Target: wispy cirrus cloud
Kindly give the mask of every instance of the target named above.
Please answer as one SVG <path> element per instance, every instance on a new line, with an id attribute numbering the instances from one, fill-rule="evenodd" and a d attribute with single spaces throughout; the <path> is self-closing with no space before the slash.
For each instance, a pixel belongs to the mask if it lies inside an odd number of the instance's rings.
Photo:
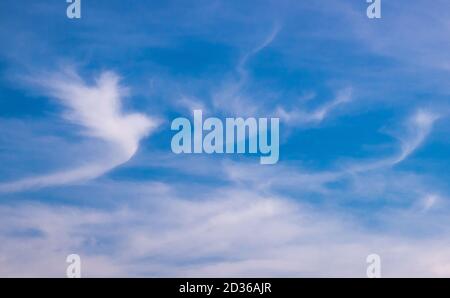
<path id="1" fill-rule="evenodd" d="M 351 216 L 344 217 L 327 209 L 318 209 L 284 197 L 236 187 L 211 188 L 193 200 L 186 200 L 175 195 L 176 187 L 167 185 L 168 191 L 162 194 L 149 189 L 135 191 L 145 184 L 139 184 L 137 188 L 130 189 L 129 185 L 118 184 L 103 186 L 115 189 L 111 197 L 120 204 L 110 210 L 72 206 L 52 206 L 22 202 L 12 207 L 0 206 L 0 239 L 5 244 L 0 247 L 0 275 L 13 276 L 62 276 L 66 267 L 65 256 L 75 252 L 82 257 L 82 274 L 87 277 L 104 276 L 136 276 L 169 277 L 173 276 L 248 277 L 264 276 L 315 277 L 338 276 L 365 277 L 366 255 L 376 252 L 382 256 L 384 277 L 413 276 L 446 276 L 450 273 L 449 266 L 448 238 L 423 237 L 419 240 L 408 235 L 397 236 L 390 233 L 407 225 L 419 227 L 431 216 L 442 226 L 440 233 L 446 235 L 450 232 L 445 226 L 449 219 L 443 214 L 423 214 L 421 219 L 411 210 L 389 210 L 389 218 L 383 219 L 388 234 L 373 233 L 369 228 Z M 29 245 L 21 245 L 25 240 Z"/>
<path id="2" fill-rule="evenodd" d="M 64 108 L 64 120 L 79 126 L 84 136 L 100 140 L 107 144 L 107 151 L 94 162 L 74 168 L 0 184 L 0 192 L 12 192 L 30 188 L 36 188 L 71 183 L 95 178 L 116 167 L 126 162 L 136 153 L 141 139 L 150 134 L 157 124 L 157 120 L 148 116 L 138 113 L 124 113 L 122 105 L 122 99 L 126 94 L 126 90 L 119 85 L 119 77 L 111 72 L 104 72 L 96 79 L 94 84 L 90 85 L 74 72 L 70 70 L 64 72 L 54 73 L 45 79 L 31 79 L 32 82 L 50 96 L 56 99 L 59 104 Z"/>
<path id="3" fill-rule="evenodd" d="M 404 131 L 398 138 L 400 142 L 400 149 L 398 153 L 391 157 L 365 162 L 357 162 L 354 164 L 348 166 L 345 171 L 351 173 L 363 172 L 396 165 L 402 162 L 417 150 L 425 141 L 432 129 L 434 124 L 440 117 L 439 115 L 433 112 L 422 109 L 418 109 L 413 115 L 408 118 L 405 124 Z"/>
<path id="4" fill-rule="evenodd" d="M 331 195 L 336 191 L 330 184 L 350 179 L 352 184 L 348 192 L 359 192 L 359 184 L 371 183 L 371 187 L 365 186 L 361 187 L 371 189 L 373 193 L 380 193 L 374 189 L 381 184 L 384 191 L 393 186 L 386 180 L 391 178 L 396 173 L 387 175 L 386 171 L 391 171 L 397 165 L 404 161 L 423 145 L 431 132 L 434 124 L 439 118 L 438 114 L 422 109 L 418 109 L 405 121 L 396 137 L 399 141 L 398 151 L 391 156 L 356 160 L 335 166 L 335 168 L 323 171 L 313 171 L 297 166 L 278 165 L 272 168 L 258 169 L 253 165 L 233 163 L 225 163 L 226 175 L 231 181 L 248 184 L 259 190 L 290 189 L 294 188 L 301 192 Z M 414 195 L 419 193 L 418 177 L 398 172 L 397 183 L 403 188 L 412 183 L 416 184 Z"/>
<path id="5" fill-rule="evenodd" d="M 11 92 L 17 83 L 0 81 L 2 110 L 0 146 L 3 176 L 22 177 L 21 172 L 38 175 L 0 184 L 0 191 L 16 191 L 61 184 L 65 187 L 44 189 L 28 194 L 2 194 L 0 216 L 0 276 L 64 276 L 66 254 L 80 253 L 85 276 L 339 276 L 365 276 L 365 256 L 375 252 L 382 256 L 383 276 L 449 276 L 448 192 L 446 171 L 446 136 L 433 128 L 444 111 L 435 107 L 448 106 L 448 55 L 446 1 L 438 0 L 432 8 L 426 0 L 385 3 L 382 20 L 371 22 L 365 15 L 365 5 L 341 1 L 301 1 L 295 4 L 272 1 L 253 2 L 201 1 L 187 8 L 170 2 L 163 6 L 153 3 L 137 4 L 124 10 L 123 1 L 98 1 L 89 6 L 92 14 L 100 18 L 85 18 L 81 27 L 64 21 L 54 5 L 35 2 L 31 11 L 13 0 L 4 2 L 6 10 L 14 12 L 2 19 L 0 34 L 8 41 L 0 52 L 2 71 L 4 63 L 16 73 L 19 65 L 40 68 L 70 54 L 70 58 L 89 66 L 111 67 L 127 75 L 127 86 L 139 91 L 140 107 L 170 116 L 200 108 L 215 116 L 279 116 L 284 129 L 281 162 L 272 168 L 246 163 L 253 156 L 175 156 L 166 148 L 172 132 L 162 130 L 150 144 L 138 145 L 156 126 L 155 118 L 131 112 L 122 104 L 126 92 L 116 74 L 105 72 L 92 82 L 72 72 L 49 74 L 34 82 L 43 94 L 53 97 L 65 111 L 63 115 L 68 126 L 49 133 L 45 128 L 58 126 L 42 107 L 29 108 L 30 122 L 16 107 L 30 103 L 23 92 Z M 48 154 L 52 151 L 58 164 L 38 164 L 39 171 L 26 161 Z M 376 131 L 392 121 L 395 132 L 390 139 Z M 82 144 L 67 153 L 64 145 L 74 146 L 72 133 L 81 133 Z M 320 125 L 350 109 L 354 116 Z M 414 155 L 429 142 L 431 134 L 438 145 Z M 110 177 L 87 182 L 122 164 Z M 52 150 L 10 150 L 39 145 Z M 149 77 L 156 78 L 152 94 L 145 83 Z M 17 139 L 13 135 L 18 122 L 25 127 Z M 40 129 L 29 127 L 36 121 L 45 123 Z M 281 19 L 284 27 L 267 28 Z M 364 144 L 377 149 L 368 154 Z M 28 136 L 40 136 L 37 142 Z"/>
<path id="6" fill-rule="evenodd" d="M 250 83 L 251 78 L 248 71 L 247 64 L 249 60 L 268 47 L 273 43 L 281 29 L 281 27 L 278 23 L 273 26 L 271 30 L 261 43 L 249 51 L 246 52 L 240 59 L 235 69 L 237 76 L 236 78 L 232 78 L 227 81 L 219 88 L 212 93 L 212 103 L 215 110 L 221 112 L 245 115 L 257 114 L 261 112 L 262 106 L 259 104 L 245 92 L 245 86 Z"/>
<path id="7" fill-rule="evenodd" d="M 286 124 L 293 126 L 313 124 L 317 124 L 322 122 L 333 110 L 337 108 L 341 105 L 348 103 L 353 100 L 353 88 L 348 87 L 338 91 L 334 99 L 325 103 L 318 107 L 312 110 L 308 110 L 305 108 L 300 108 L 296 107 L 287 111 L 286 108 L 279 106 L 276 113 Z"/>
<path id="8" fill-rule="evenodd" d="M 440 117 L 439 115 L 433 112 L 428 111 L 420 109 L 408 120 L 407 129 L 408 131 L 405 137 L 400 138 L 401 144 L 401 149 L 400 153 L 397 158 L 393 160 L 393 164 L 399 163 L 404 160 L 423 144 L 425 140 L 430 133 L 432 129 L 434 124 Z"/>

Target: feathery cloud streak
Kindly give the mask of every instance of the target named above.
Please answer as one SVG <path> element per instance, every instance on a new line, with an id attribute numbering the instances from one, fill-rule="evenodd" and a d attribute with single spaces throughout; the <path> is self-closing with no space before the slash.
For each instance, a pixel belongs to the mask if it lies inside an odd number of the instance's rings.
<path id="1" fill-rule="evenodd" d="M 69 72 L 53 74 L 46 80 L 37 79 L 33 80 L 50 96 L 56 99 L 65 109 L 64 119 L 83 128 L 83 134 L 105 142 L 108 146 L 107 158 L 101 158 L 95 163 L 50 174 L 42 175 L 11 182 L 0 184 L 0 192 L 7 192 L 19 191 L 30 188 L 35 188 L 72 183 L 95 178 L 116 167 L 126 162 L 136 153 L 141 139 L 147 136 L 158 125 L 156 120 L 140 113 L 134 113 L 128 114 L 123 112 L 122 103 L 122 98 L 125 94 L 125 90 L 119 86 L 119 77 L 111 72 L 104 72 L 96 80 L 94 85 L 89 85 L 80 78 L 75 72 Z"/>

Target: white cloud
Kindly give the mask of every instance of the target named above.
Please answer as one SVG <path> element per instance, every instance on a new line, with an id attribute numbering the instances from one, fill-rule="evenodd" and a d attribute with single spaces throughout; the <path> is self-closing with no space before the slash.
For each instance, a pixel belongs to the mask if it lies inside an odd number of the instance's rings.
<path id="1" fill-rule="evenodd" d="M 243 90 L 250 80 L 248 71 L 246 65 L 250 59 L 269 46 L 276 38 L 280 30 L 280 26 L 276 23 L 272 29 L 262 42 L 254 48 L 243 55 L 236 67 L 237 79 L 232 79 L 226 82 L 217 90 L 213 93 L 212 100 L 213 107 L 220 112 L 232 113 L 239 116 L 252 115 L 253 117 L 259 113 L 262 107 L 254 98 L 250 98 Z"/>
<path id="2" fill-rule="evenodd" d="M 299 125 L 312 124 L 316 124 L 321 122 L 335 109 L 339 106 L 347 103 L 352 100 L 352 88 L 348 87 L 340 90 L 339 91 L 334 99 L 313 110 L 309 111 L 305 111 L 301 108 L 295 108 L 288 111 L 282 107 L 277 107 L 277 114 L 283 122 L 293 126 Z"/>
<path id="3" fill-rule="evenodd" d="M 34 79 L 33 81 L 39 85 L 48 94 L 56 99 L 65 109 L 64 117 L 68 121 L 80 126 L 85 135 L 105 142 L 108 146 L 108 151 L 93 164 L 83 165 L 77 168 L 0 184 L 0 191 L 6 192 L 19 191 L 23 189 L 64 184 L 95 178 L 117 166 L 126 162 L 136 153 L 141 139 L 148 135 L 156 126 L 157 122 L 148 116 L 138 113 L 124 113 L 122 106 L 122 99 L 125 94 L 125 90 L 119 86 L 119 78 L 113 72 L 103 72 L 93 85 L 89 85 L 73 72 L 68 71 L 63 73 L 52 74 L 46 79 Z"/>
<path id="4" fill-rule="evenodd" d="M 399 155 L 392 163 L 398 163 L 404 160 L 416 150 L 425 140 L 431 131 L 433 124 L 440 118 L 437 114 L 427 111 L 423 110 L 419 110 L 409 119 L 408 128 L 409 132 L 407 136 L 401 139 L 401 151 Z"/>
<path id="5" fill-rule="evenodd" d="M 267 191 L 282 190 L 286 191 L 293 190 L 301 194 L 313 193 L 333 197 L 333 200 L 354 198 L 354 196 L 362 198 L 374 198 L 397 199 L 402 198 L 404 202 L 408 200 L 413 200 L 427 191 L 430 186 L 421 173 L 400 172 L 394 166 L 404 161 L 414 153 L 420 146 L 424 144 L 433 127 L 434 122 L 439 118 L 436 114 L 420 109 L 409 117 L 397 136 L 400 141 L 398 152 L 391 156 L 385 157 L 357 160 L 337 166 L 337 168 L 321 171 L 311 171 L 298 164 L 292 165 L 279 164 L 273 167 L 261 169 L 252 164 L 232 163 L 225 163 L 224 168 L 227 178 L 234 183 L 238 183 L 254 189 Z M 338 189 L 333 184 L 337 182 L 342 183 Z"/>
<path id="6" fill-rule="evenodd" d="M 237 67 L 237 70 L 240 75 L 242 80 L 246 80 L 245 79 L 247 75 L 246 65 L 249 60 L 260 52 L 266 48 L 274 41 L 278 34 L 281 28 L 280 24 L 275 24 L 272 29 L 263 41 L 263 42 L 248 52 L 241 58 L 240 62 Z"/>
<path id="7" fill-rule="evenodd" d="M 354 174 L 360 172 L 364 172 L 393 166 L 402 162 L 408 158 L 412 154 L 423 144 L 430 133 L 436 120 L 440 117 L 434 113 L 420 109 L 419 108 L 407 121 L 405 130 L 398 138 L 400 141 L 400 149 L 398 153 L 391 157 L 379 159 L 380 160 L 360 161 L 346 166 L 345 172 Z"/>
<path id="8" fill-rule="evenodd" d="M 0 247 L 0 276 L 63 276 L 66 267 L 65 256 L 74 252 L 82 255 L 84 276 L 325 276 L 344 276 L 365 277 L 366 256 L 374 252 L 382 256 L 382 276 L 449 276 L 450 255 L 447 251 L 449 230 L 438 230 L 441 239 L 431 237 L 419 238 L 398 235 L 394 232 L 407 225 L 409 231 L 423 227 L 424 219 L 418 220 L 415 208 L 390 212 L 388 218 L 382 218 L 385 227 L 375 233 L 355 218 L 325 209 L 318 209 L 300 202 L 304 194 L 311 192 L 321 193 L 325 198 L 337 200 L 340 194 L 326 185 L 348 176 L 346 172 L 333 172 L 311 173 L 283 165 L 256 170 L 251 166 L 226 162 L 224 169 L 232 185 L 225 187 L 205 187 L 187 200 L 177 194 L 185 192 L 186 184 L 180 188 L 176 185 L 160 187 L 156 190 L 144 183 L 137 183 L 132 187 L 119 183 L 107 184 L 110 201 L 118 202 L 113 210 L 100 211 L 76 207 L 52 207 L 44 205 L 32 206 L 21 204 L 14 207 L 0 207 L 0 242 L 7 244 Z M 434 114 L 419 111 L 407 121 L 399 153 L 382 166 L 393 165 L 398 156 L 406 158 L 424 142 L 437 118 Z M 302 191 L 296 192 L 299 201 L 294 201 L 276 193 L 280 186 L 284 190 L 294 187 Z M 433 215 L 433 221 L 445 227 L 448 217 Z M 384 179 L 395 180 L 396 185 L 405 177 L 394 174 Z M 364 182 L 364 191 L 375 182 L 372 177 Z M 209 170 L 214 160 L 209 160 L 200 166 Z M 78 194 L 88 200 L 90 191 Z M 414 183 L 408 180 L 401 185 L 408 187 Z M 25 247 L 20 245 L 24 240 L 30 245 Z M 365 170 L 382 169 L 365 166 Z M 34 230 L 37 235 L 26 235 Z M 355 177 L 366 173 L 359 171 Z M 426 207 L 432 201 L 424 201 Z"/>
<path id="9" fill-rule="evenodd" d="M 22 203 L 13 207 L 0 206 L 0 240 L 3 244 L 0 248 L 0 276 L 64 276 L 66 265 L 65 258 L 68 254 L 77 253 L 82 257 L 82 275 L 87 276 L 288 276 L 342 276 L 365 277 L 366 267 L 366 256 L 371 253 L 380 254 L 382 261 L 382 273 L 384 277 L 403 276 L 449 276 L 450 255 L 448 251 L 448 237 L 427 237 L 418 239 L 395 234 L 397 221 L 391 220 L 384 223 L 389 226 L 375 233 L 348 215 L 344 217 L 324 209 L 320 210 L 282 197 L 236 188 L 214 188 L 207 192 L 207 199 L 199 197 L 186 200 L 175 196 L 159 195 L 150 190 L 144 199 L 137 200 L 134 192 L 126 185 L 127 191 L 118 191 L 114 193 L 126 193 L 125 203 L 112 210 L 101 211 L 77 207 L 54 207 L 43 205 L 29 205 Z M 401 224 L 408 224 L 410 229 L 422 224 L 407 211 L 392 212 L 390 217 L 401 218 Z M 448 220 L 447 216 L 433 217 L 433 221 L 445 224 Z"/>

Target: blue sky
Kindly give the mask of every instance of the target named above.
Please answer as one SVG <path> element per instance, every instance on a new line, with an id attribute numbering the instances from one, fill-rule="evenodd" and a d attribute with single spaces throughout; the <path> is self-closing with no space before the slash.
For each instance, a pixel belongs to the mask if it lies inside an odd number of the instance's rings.
<path id="1" fill-rule="evenodd" d="M 0 4 L 0 230 L 0 276 L 65 276 L 67 254 L 80 254 L 84 276 L 366 276 L 366 256 L 374 252 L 381 256 L 383 276 L 450 276 L 449 184 L 450 148 L 449 138 L 450 4 L 446 1 L 382 1 L 382 19 L 371 20 L 366 17 L 367 1 L 154 1 L 82 0 L 82 19 L 67 19 L 65 0 L 21 1 L 4 0 Z M 205 115 L 217 117 L 280 117 L 280 161 L 275 165 L 260 165 L 257 155 L 172 154 L 170 122 L 177 117 L 191 117 L 193 109 L 202 109 Z"/>

